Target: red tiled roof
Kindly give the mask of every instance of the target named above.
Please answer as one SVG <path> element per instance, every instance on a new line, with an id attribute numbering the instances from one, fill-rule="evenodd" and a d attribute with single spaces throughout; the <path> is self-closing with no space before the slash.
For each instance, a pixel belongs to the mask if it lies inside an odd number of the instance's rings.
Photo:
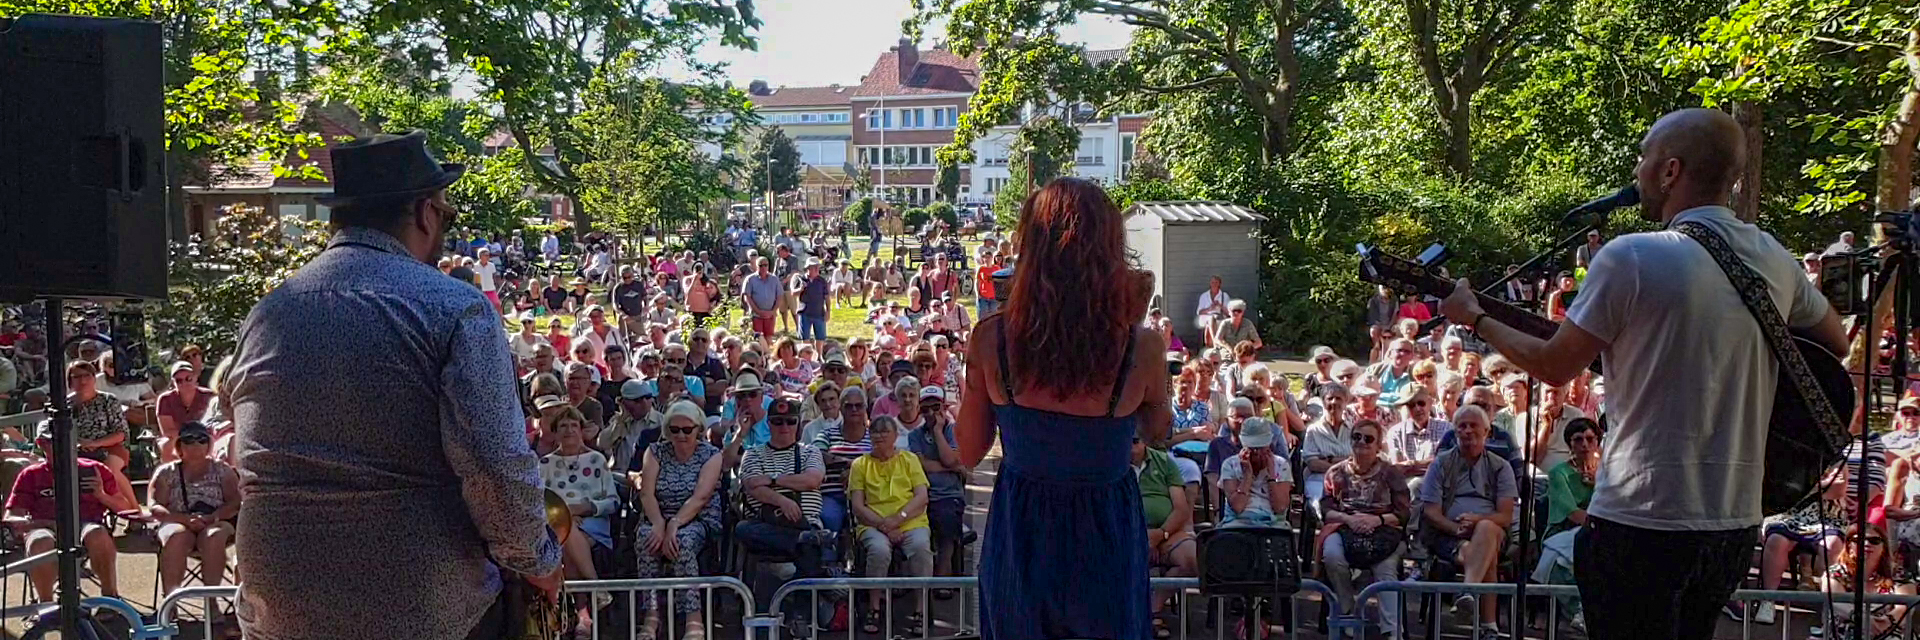
<path id="1" fill-rule="evenodd" d="M 749 94 L 750 101 L 757 107 L 770 108 L 819 106 L 846 107 L 857 86 L 848 86 L 834 85 L 822 87 L 782 87 L 770 89 L 768 93 L 763 95 Z"/>
<path id="2" fill-rule="evenodd" d="M 209 170 L 211 178 L 207 188 L 217 190 L 268 190 L 278 188 L 325 188 L 330 185 L 333 169 L 330 148 L 354 137 L 353 130 L 318 110 L 310 110 L 308 114 L 316 131 L 324 141 L 323 146 L 308 149 L 305 159 L 296 154 L 291 154 L 280 163 L 291 169 L 302 168 L 310 164 L 317 167 L 323 178 L 318 180 L 295 177 L 275 177 L 273 173 L 274 162 L 263 160 L 253 160 L 241 166 L 217 165 Z"/>
<path id="3" fill-rule="evenodd" d="M 918 62 L 905 79 L 901 78 L 898 50 L 891 50 L 881 55 L 856 91 L 854 96 L 863 97 L 943 94 L 948 93 L 973 93 L 979 88 L 980 72 L 977 62 L 937 47 L 918 52 Z"/>

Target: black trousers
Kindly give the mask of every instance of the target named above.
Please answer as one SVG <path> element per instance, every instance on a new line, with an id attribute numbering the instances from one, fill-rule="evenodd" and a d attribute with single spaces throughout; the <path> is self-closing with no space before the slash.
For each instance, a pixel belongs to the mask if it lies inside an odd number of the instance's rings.
<path id="1" fill-rule="evenodd" d="M 1719 612 L 1750 568 L 1752 549 L 1757 540 L 1758 527 L 1719 531 L 1665 531 L 1637 528 L 1591 517 L 1575 538 L 1574 564 L 1590 640 L 1711 640 Z"/>
<path id="2" fill-rule="evenodd" d="M 503 589 L 492 605 L 486 610 L 467 636 L 467 640 L 505 640 L 511 637 L 507 618 L 508 602 L 509 594 L 516 593 L 511 589 Z"/>

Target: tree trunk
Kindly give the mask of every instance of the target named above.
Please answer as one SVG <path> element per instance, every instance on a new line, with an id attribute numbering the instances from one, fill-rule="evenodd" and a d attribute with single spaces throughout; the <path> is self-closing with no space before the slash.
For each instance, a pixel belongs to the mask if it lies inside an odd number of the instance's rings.
<path id="1" fill-rule="evenodd" d="M 1742 130 L 1746 158 L 1733 195 L 1733 210 L 1738 218 L 1749 223 L 1756 222 L 1760 204 L 1763 168 L 1764 134 L 1761 107 L 1756 102 L 1736 102 L 1732 108 L 1732 115 Z"/>
<path id="2" fill-rule="evenodd" d="M 1464 95 L 1455 96 L 1445 127 L 1447 136 L 1446 162 L 1449 169 L 1456 178 L 1465 179 L 1472 175 L 1472 148 L 1470 107 L 1472 94 L 1464 91 Z"/>
<path id="3" fill-rule="evenodd" d="M 573 194 L 564 194 L 571 206 L 573 217 L 573 226 L 576 238 L 583 238 L 588 234 L 592 232 L 591 217 L 583 206 L 580 198 Z"/>
<path id="4" fill-rule="evenodd" d="M 1920 137 L 1920 22 L 1910 28 L 1904 56 L 1910 76 L 1908 85 L 1895 118 L 1883 129 L 1879 146 L 1875 204 L 1879 211 L 1906 211 L 1911 204 L 1913 183 L 1913 160 L 1916 142 Z"/>

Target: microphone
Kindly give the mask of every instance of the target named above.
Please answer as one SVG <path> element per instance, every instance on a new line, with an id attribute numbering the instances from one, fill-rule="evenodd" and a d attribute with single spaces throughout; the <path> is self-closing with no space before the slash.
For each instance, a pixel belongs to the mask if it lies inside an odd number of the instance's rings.
<path id="1" fill-rule="evenodd" d="M 1638 205 L 1640 201 L 1640 195 L 1635 185 L 1630 184 L 1607 196 L 1583 204 L 1571 210 L 1563 216 L 1561 223 L 1571 222 L 1585 215 L 1609 212 L 1615 209 Z"/>

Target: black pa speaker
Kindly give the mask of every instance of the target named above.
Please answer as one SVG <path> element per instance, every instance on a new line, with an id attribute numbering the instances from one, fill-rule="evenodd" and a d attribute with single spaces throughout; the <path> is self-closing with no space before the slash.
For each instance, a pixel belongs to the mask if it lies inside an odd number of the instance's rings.
<path id="1" fill-rule="evenodd" d="M 164 164 L 161 30 L 156 23 L 129 20 L 32 15 L 0 23 L 0 301 L 51 296 L 82 298 L 164 298 L 166 294 L 167 226 Z"/>

